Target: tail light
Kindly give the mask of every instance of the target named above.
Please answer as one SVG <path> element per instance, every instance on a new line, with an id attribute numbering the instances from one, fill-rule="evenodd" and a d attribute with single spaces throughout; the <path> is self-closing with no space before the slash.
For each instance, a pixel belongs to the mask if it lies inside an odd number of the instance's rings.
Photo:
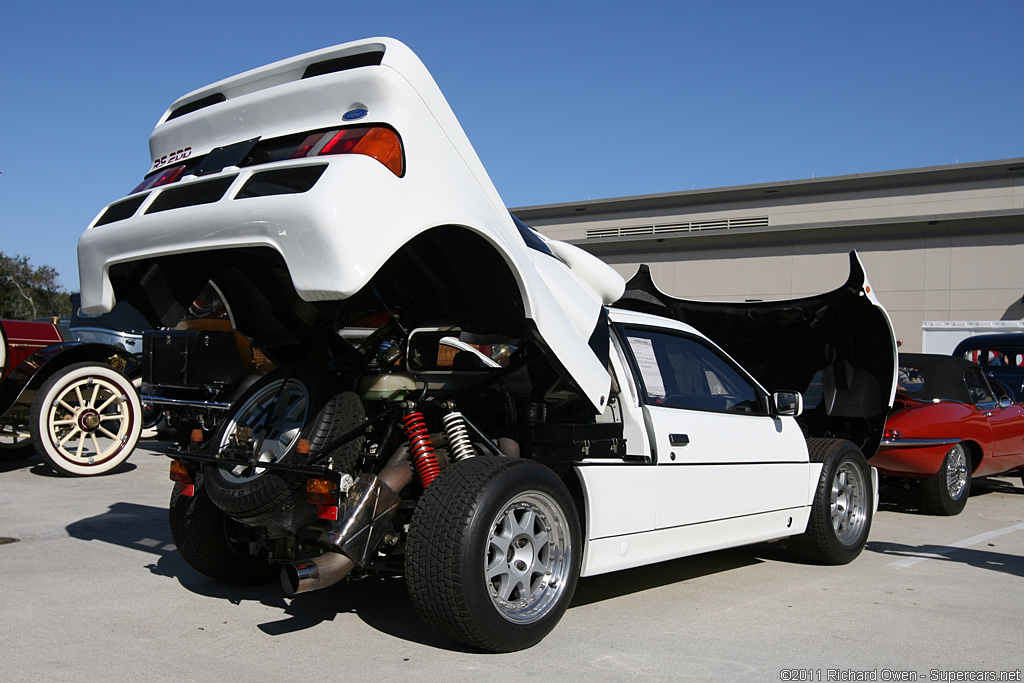
<path id="1" fill-rule="evenodd" d="M 300 158 L 331 155 L 350 154 L 361 154 L 377 160 L 399 177 L 404 173 L 403 148 L 397 133 L 389 128 L 378 126 L 362 126 L 309 134 L 288 158 Z"/>
<path id="2" fill-rule="evenodd" d="M 892 441 L 898 440 L 902 438 L 902 432 L 897 429 L 887 428 L 884 430 L 883 437 L 884 439 Z"/>
<path id="3" fill-rule="evenodd" d="M 359 126 L 307 133 L 301 133 L 258 141 L 236 164 L 241 167 L 255 166 L 283 160 L 347 154 L 360 154 L 377 160 L 398 177 L 404 175 L 404 149 L 398 133 L 389 127 L 377 125 L 373 126 Z M 209 155 L 190 158 L 186 163 L 170 166 L 147 176 L 130 194 L 134 194 L 176 182 L 195 169 Z"/>
<path id="4" fill-rule="evenodd" d="M 186 168 L 186 164 L 181 164 L 164 169 L 160 172 L 149 176 L 128 194 L 133 194 L 164 185 L 170 184 L 175 182 L 181 178 Z"/>
<path id="5" fill-rule="evenodd" d="M 194 466 L 177 460 L 171 460 L 169 479 L 179 484 L 181 495 L 190 496 L 194 496 L 195 489 L 194 482 Z"/>
<path id="6" fill-rule="evenodd" d="M 306 501 L 317 506 L 317 515 L 319 519 L 338 520 L 338 484 L 331 480 L 319 478 L 312 478 L 306 481 Z"/>
<path id="7" fill-rule="evenodd" d="M 315 504 L 333 504 L 337 502 L 338 498 L 338 486 L 336 482 L 327 479 L 315 478 L 307 479 L 306 492 L 306 501 Z"/>

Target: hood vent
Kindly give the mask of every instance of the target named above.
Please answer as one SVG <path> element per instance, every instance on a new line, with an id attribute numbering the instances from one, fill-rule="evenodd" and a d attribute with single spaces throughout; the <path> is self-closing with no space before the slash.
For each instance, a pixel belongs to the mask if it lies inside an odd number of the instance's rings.
<path id="1" fill-rule="evenodd" d="M 200 99 L 180 106 L 172 111 L 166 120 L 168 121 L 218 103 L 225 101 L 226 99 L 225 95 L 221 93 L 216 93 Z"/>
<path id="2" fill-rule="evenodd" d="M 374 51 L 317 62 L 307 66 L 303 74 L 302 79 L 343 71 L 366 66 L 379 66 L 384 58 L 384 51 Z"/>

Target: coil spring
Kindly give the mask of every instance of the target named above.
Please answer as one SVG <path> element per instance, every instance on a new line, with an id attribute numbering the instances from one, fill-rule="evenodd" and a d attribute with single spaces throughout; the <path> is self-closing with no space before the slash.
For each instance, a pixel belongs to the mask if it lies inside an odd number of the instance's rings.
<path id="1" fill-rule="evenodd" d="M 410 445 L 410 449 L 415 469 L 424 489 L 439 475 L 440 469 L 433 449 L 422 413 L 408 410 L 403 417 L 403 426 Z"/>
<path id="2" fill-rule="evenodd" d="M 452 411 L 441 418 L 449 441 L 449 450 L 455 462 L 477 455 L 470 441 L 468 431 L 461 413 L 457 411 Z"/>

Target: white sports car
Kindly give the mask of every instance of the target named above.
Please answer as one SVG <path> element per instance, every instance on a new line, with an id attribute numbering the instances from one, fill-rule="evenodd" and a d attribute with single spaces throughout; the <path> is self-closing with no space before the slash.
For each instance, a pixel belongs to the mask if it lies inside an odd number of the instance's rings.
<path id="1" fill-rule="evenodd" d="M 370 39 L 302 55 L 197 90 L 171 104 L 150 138 L 153 167 L 136 190 L 101 211 L 78 243 L 84 310 L 98 313 L 125 299 L 162 330 L 146 337 L 144 392 L 158 393 L 168 410 L 191 411 L 200 424 L 191 441 L 172 450 L 171 528 L 177 548 L 196 570 L 228 582 L 259 582 L 280 574 L 286 590 L 296 594 L 367 572 L 405 572 L 412 601 L 425 623 L 453 639 L 494 652 L 529 647 L 551 630 L 568 607 L 577 578 L 724 547 L 787 537 L 794 552 L 818 562 L 847 563 L 862 551 L 875 507 L 875 475 L 864 459 L 877 449 L 895 385 L 895 346 L 891 326 L 853 255 L 849 281 L 834 292 L 801 300 L 734 305 L 686 302 L 660 293 L 643 270 L 629 283 L 596 258 L 569 244 L 545 239 L 509 214 L 435 82 L 409 48 L 391 39 Z M 194 300 L 205 290 L 216 303 L 198 317 Z M 217 400 L 174 394 L 200 389 Z"/>

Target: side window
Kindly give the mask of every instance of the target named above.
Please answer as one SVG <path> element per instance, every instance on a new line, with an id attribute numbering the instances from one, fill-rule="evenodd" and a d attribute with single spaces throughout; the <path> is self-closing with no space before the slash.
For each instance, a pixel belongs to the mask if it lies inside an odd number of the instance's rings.
<path id="1" fill-rule="evenodd" d="M 757 389 L 728 361 L 699 339 L 645 329 L 627 328 L 623 331 L 645 389 L 648 404 L 676 408 L 758 415 L 766 414 Z"/>
<path id="2" fill-rule="evenodd" d="M 984 376 L 979 368 L 970 367 L 965 370 L 965 379 L 970 397 L 975 404 L 987 402 L 994 402 L 997 400 L 991 390 Z"/>

